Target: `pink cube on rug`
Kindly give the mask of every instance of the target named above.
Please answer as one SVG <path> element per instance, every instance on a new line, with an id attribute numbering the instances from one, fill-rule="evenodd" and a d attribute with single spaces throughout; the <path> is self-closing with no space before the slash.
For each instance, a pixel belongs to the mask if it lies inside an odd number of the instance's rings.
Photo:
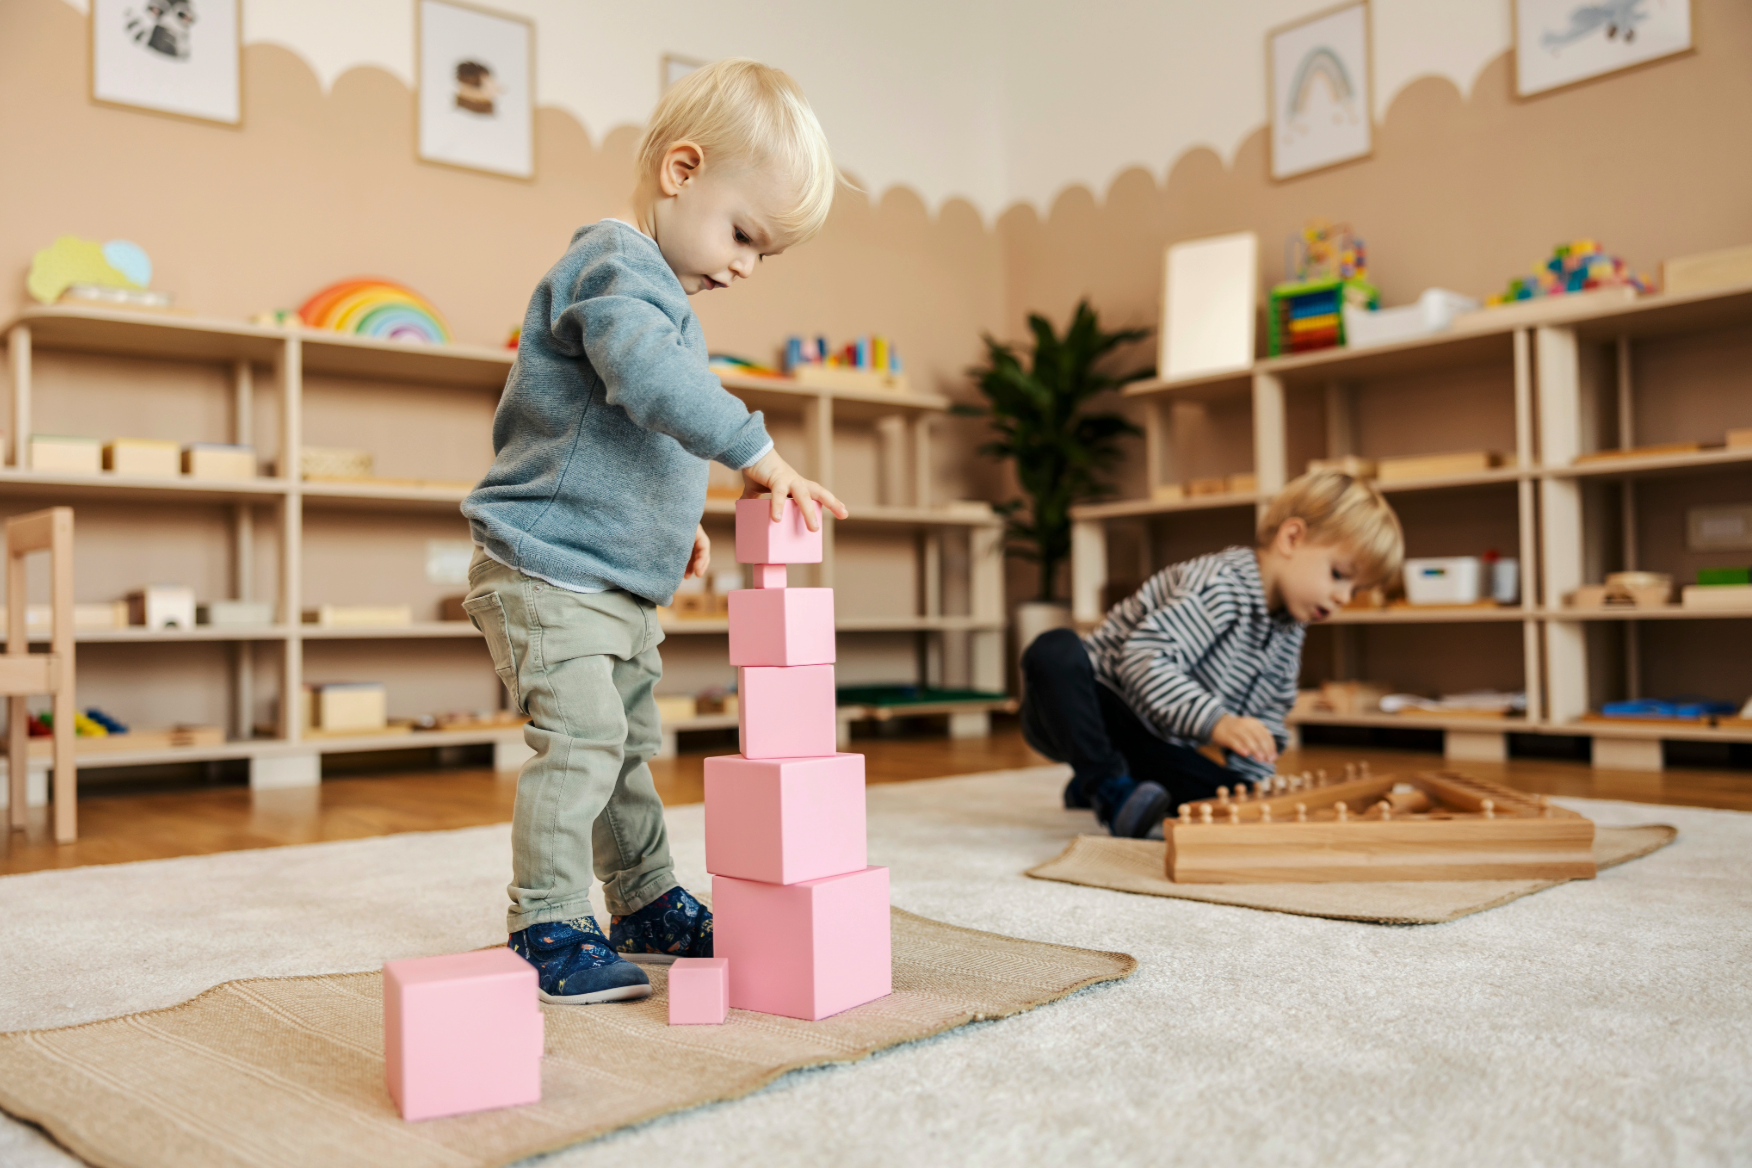
<path id="1" fill-rule="evenodd" d="M 730 1006 L 815 1021 L 892 993 L 892 969 L 888 868 L 874 867 L 857 872 L 787 885 L 713 876 L 714 953 L 730 961 Z"/>
<path id="2" fill-rule="evenodd" d="M 539 1007 L 535 967 L 506 947 L 466 953 L 386 962 L 383 969 L 385 1070 L 388 1089 L 404 1120 L 412 1121 L 540 1102 L 544 1020 Z"/>
<path id="3" fill-rule="evenodd" d="M 861 754 L 835 754 L 814 758 L 757 760 L 739 756 L 716 756 L 704 761 L 706 867 L 709 873 L 777 884 L 790 884 L 863 870 L 867 865 L 865 786 L 865 759 Z"/>
<path id="4" fill-rule="evenodd" d="M 827 588 L 737 589 L 728 594 L 729 662 L 736 666 L 789 666 L 831 664 L 835 661 L 834 592 Z"/>
<path id="5" fill-rule="evenodd" d="M 826 664 L 788 667 L 743 667 L 738 670 L 738 712 L 741 752 L 747 758 L 760 759 L 820 756 L 835 753 L 837 724 L 834 666 Z"/>
<path id="6" fill-rule="evenodd" d="M 679 958 L 670 965 L 668 976 L 668 1020 L 670 1025 L 717 1025 L 726 1022 L 728 1007 L 728 960 L 721 957 L 708 958 Z"/>
<path id="7" fill-rule="evenodd" d="M 739 499 L 736 504 L 736 558 L 739 563 L 762 564 L 820 563 L 823 558 L 822 530 L 809 531 L 802 512 L 794 500 L 787 498 L 783 503 L 782 519 L 775 523 L 771 518 L 771 499 Z"/>

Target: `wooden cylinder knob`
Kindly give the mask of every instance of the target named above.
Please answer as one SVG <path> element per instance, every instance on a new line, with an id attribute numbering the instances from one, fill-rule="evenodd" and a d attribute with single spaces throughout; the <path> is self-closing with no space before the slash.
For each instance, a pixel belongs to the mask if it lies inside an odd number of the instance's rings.
<path id="1" fill-rule="evenodd" d="M 1201 822 L 1207 824 L 1213 822 L 1213 809 L 1211 804 L 1207 803 L 1202 803 L 1200 807 Z"/>
<path id="2" fill-rule="evenodd" d="M 1480 809 L 1485 818 L 1494 818 L 1495 814 L 1495 805 L 1493 801 L 1489 799 L 1485 799 L 1481 801 Z"/>
<path id="3" fill-rule="evenodd" d="M 1260 822 L 1267 823 L 1272 822 L 1272 811 L 1269 802 L 1260 804 Z"/>
<path id="4" fill-rule="evenodd" d="M 1226 804 L 1230 801 L 1230 789 L 1226 786 L 1218 786 L 1216 792 L 1219 802 Z"/>
<path id="5" fill-rule="evenodd" d="M 1296 816 L 1296 821 L 1304 823 L 1308 821 L 1308 817 L 1306 804 L 1298 802 L 1295 806 Z"/>
<path id="6" fill-rule="evenodd" d="M 1346 802 L 1341 801 L 1334 803 L 1334 809 L 1336 817 L 1339 822 L 1344 822 L 1348 820 L 1348 808 Z"/>
<path id="7" fill-rule="evenodd" d="M 1231 803 L 1228 808 L 1229 816 L 1229 822 L 1233 824 L 1237 824 L 1241 822 L 1239 805 Z"/>
<path id="8" fill-rule="evenodd" d="M 1392 806 L 1390 802 L 1383 801 L 1379 804 L 1382 821 L 1391 820 L 1393 812 Z"/>
<path id="9" fill-rule="evenodd" d="M 1190 823 L 1192 818 L 1192 808 L 1190 804 L 1183 804 L 1179 807 L 1178 814 L 1179 821 L 1183 823 Z"/>

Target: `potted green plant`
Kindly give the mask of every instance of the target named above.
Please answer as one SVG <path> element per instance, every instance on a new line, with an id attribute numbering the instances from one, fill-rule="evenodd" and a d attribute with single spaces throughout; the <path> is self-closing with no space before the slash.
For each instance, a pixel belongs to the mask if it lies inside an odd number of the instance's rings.
<path id="1" fill-rule="evenodd" d="M 995 505 L 1006 521 L 1006 551 L 1039 564 L 1039 598 L 1018 611 L 1018 646 L 1023 647 L 1043 630 L 1070 624 L 1069 607 L 1059 602 L 1058 573 L 1071 551 L 1071 506 L 1113 493 L 1105 473 L 1121 458 L 1120 438 L 1141 431 L 1118 413 L 1090 411 L 1089 403 L 1102 394 L 1153 374 L 1147 367 L 1115 376 L 1099 368 L 1116 349 L 1148 337 L 1149 329 L 1102 330 L 1097 314 L 1086 301 L 1079 302 L 1062 337 L 1045 317 L 1031 313 L 1032 353 L 1020 354 L 1017 347 L 984 335 L 987 362 L 970 370 L 988 406 L 956 406 L 958 415 L 987 417 L 996 436 L 979 448 L 982 454 L 1011 461 L 1024 497 Z"/>

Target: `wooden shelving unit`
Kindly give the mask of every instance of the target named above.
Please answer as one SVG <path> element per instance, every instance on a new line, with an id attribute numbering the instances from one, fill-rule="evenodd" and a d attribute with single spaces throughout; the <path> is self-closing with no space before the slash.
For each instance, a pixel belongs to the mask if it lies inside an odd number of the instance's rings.
<path id="1" fill-rule="evenodd" d="M 326 579 L 341 551 L 328 549 L 325 565 L 311 562 L 309 520 L 324 524 L 324 540 L 354 540 L 407 527 L 468 534 L 456 509 L 491 458 L 488 422 L 515 354 L 505 350 L 459 345 L 409 346 L 339 334 L 281 330 L 228 321 L 83 308 L 30 308 L 3 330 L 12 392 L 5 466 L 0 467 L 0 500 L 15 499 L 20 511 L 50 501 L 94 507 L 129 531 L 108 554 L 123 561 L 166 524 L 224 524 L 227 585 L 201 597 L 272 600 L 277 623 L 258 627 L 200 627 L 186 630 L 86 629 L 76 639 L 115 655 L 128 676 L 152 677 L 152 661 L 109 646 L 149 646 L 165 652 L 207 652 L 199 668 L 225 671 L 230 741 L 214 747 L 92 753 L 82 769 L 247 758 L 255 786 L 316 783 L 323 754 L 491 744 L 501 765 L 513 765 L 525 753 L 520 730 L 502 728 L 338 737 L 303 735 L 283 696 L 300 692 L 312 654 L 321 652 L 324 669 L 371 668 L 405 654 L 447 653 L 424 671 L 467 694 L 457 708 L 496 703 L 500 688 L 483 654 L 440 646 L 479 638 L 467 622 L 429 620 L 383 628 L 327 628 L 298 621 L 307 602 L 352 600 L 351 595 L 306 595 L 348 585 Z M 912 478 L 905 496 L 860 509 L 839 538 L 856 541 L 863 532 L 911 538 L 919 559 L 916 613 L 910 616 L 842 612 L 842 661 L 857 656 L 859 638 L 901 635 L 916 639 L 920 679 L 952 683 L 1001 690 L 1004 623 L 999 519 L 934 506 L 930 494 L 930 425 L 949 403 L 934 395 L 814 389 L 768 379 L 729 378 L 726 385 L 756 408 L 802 421 L 811 476 L 833 483 L 835 426 L 874 423 L 903 438 Z M 202 431 L 138 435 L 246 443 L 275 466 L 293 465 L 301 445 L 373 445 L 369 436 L 343 442 L 305 436 L 323 410 L 331 433 L 349 395 L 379 393 L 379 412 L 418 418 L 429 408 L 448 409 L 444 451 L 467 445 L 466 466 L 440 457 L 397 482 L 309 482 L 277 476 L 234 482 L 42 473 L 26 467 L 29 436 L 46 428 L 99 438 L 138 433 L 106 417 L 38 424 L 79 362 L 97 362 L 98 377 L 139 375 L 139 386 L 100 387 L 132 406 L 159 387 L 196 383 Z M 81 595 L 106 599 L 147 582 L 136 568 L 105 564 L 106 571 L 81 570 Z M 949 583 L 961 610 L 945 610 L 945 540 L 957 542 L 953 559 L 964 577 Z M 717 634 L 727 632 L 722 621 L 667 624 L 667 634 Z M 816 582 L 832 586 L 836 525 L 831 525 Z M 705 522 L 727 529 L 733 503 L 712 499 Z M 81 660 L 82 683 L 101 683 L 107 661 Z M 262 708 L 278 711 L 273 737 L 253 735 Z M 405 463 L 418 462 L 419 450 L 379 451 Z M 385 441 L 421 444 L 390 426 Z"/>
<path id="2" fill-rule="evenodd" d="M 1310 674 L 1346 678 L 1360 669 L 1357 636 L 1367 628 L 1402 627 L 1429 656 L 1461 644 L 1443 626 L 1519 626 L 1520 683 L 1529 695 L 1525 718 L 1423 715 L 1299 715 L 1297 724 L 1419 728 L 1444 731 L 1453 757 L 1503 757 L 1510 732 L 1590 737 L 1596 765 L 1655 770 L 1662 766 L 1661 741 L 1752 742 L 1752 731 L 1667 722 L 1582 720 L 1605 699 L 1639 696 L 1645 673 L 1658 668 L 1663 692 L 1696 688 L 1671 681 L 1709 667 L 1714 655 L 1683 641 L 1664 646 L 1653 664 L 1645 630 L 1685 630 L 1698 620 L 1732 640 L 1736 662 L 1752 640 L 1752 613 L 1687 609 L 1567 609 L 1562 596 L 1609 571 L 1645 567 L 1688 581 L 1696 558 L 1680 551 L 1687 505 L 1752 501 L 1752 447 L 1576 460 L 1582 454 L 1671 441 L 1719 442 L 1725 428 L 1752 426 L 1752 383 L 1741 370 L 1752 366 L 1752 284 L 1702 294 L 1650 297 L 1609 307 L 1592 305 L 1541 324 L 1467 330 L 1355 352 L 1342 349 L 1258 361 L 1250 369 L 1182 382 L 1145 381 L 1124 391 L 1144 402 L 1148 486 L 1180 478 L 1173 422 L 1184 408 L 1247 405 L 1253 464 L 1223 469 L 1256 474 L 1259 495 L 1209 497 L 1164 503 L 1138 499 L 1077 508 L 1073 542 L 1073 612 L 1083 628 L 1099 621 L 1118 531 L 1137 554 L 1139 576 L 1179 557 L 1155 552 L 1194 511 L 1249 506 L 1231 527 L 1243 540 L 1254 516 L 1310 457 L 1405 455 L 1482 448 L 1445 433 L 1453 426 L 1478 434 L 1493 425 L 1514 465 L 1476 474 L 1380 484 L 1405 517 L 1410 554 L 1475 554 L 1481 547 L 1432 547 L 1447 522 L 1455 544 L 1478 536 L 1467 516 L 1488 511 L 1512 520 L 1513 542 L 1499 550 L 1520 559 L 1522 604 L 1502 608 L 1352 610 L 1331 619 L 1332 662 L 1308 660 Z M 1740 696 L 1752 691 L 1752 666 L 1722 682 Z M 1403 408 L 1414 420 L 1384 421 Z"/>

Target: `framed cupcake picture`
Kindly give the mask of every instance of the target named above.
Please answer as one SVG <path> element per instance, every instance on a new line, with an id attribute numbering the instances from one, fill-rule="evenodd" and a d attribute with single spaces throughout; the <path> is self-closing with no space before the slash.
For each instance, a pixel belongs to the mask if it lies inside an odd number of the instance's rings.
<path id="1" fill-rule="evenodd" d="M 416 0 L 417 36 L 417 154 L 423 161 L 521 179 L 533 179 L 535 170 L 533 132 L 535 27 L 531 20 L 445 0 Z"/>

